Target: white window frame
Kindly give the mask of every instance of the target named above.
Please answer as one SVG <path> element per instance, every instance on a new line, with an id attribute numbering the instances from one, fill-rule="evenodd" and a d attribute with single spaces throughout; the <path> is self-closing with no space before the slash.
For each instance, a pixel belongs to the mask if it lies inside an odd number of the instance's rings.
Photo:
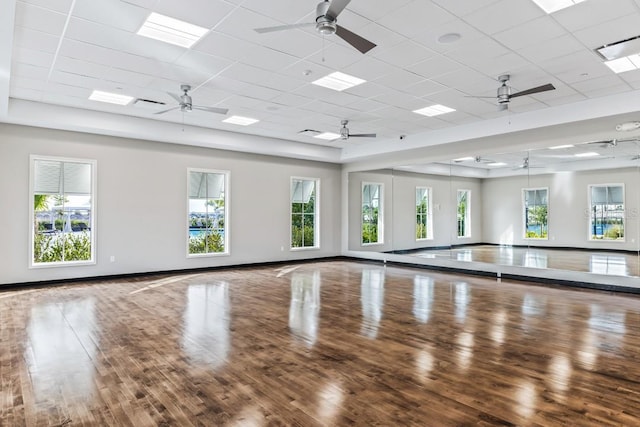
<path id="1" fill-rule="evenodd" d="M 229 256 L 231 252 L 230 249 L 230 226 L 231 222 L 229 212 L 231 200 L 230 195 L 230 171 L 226 170 L 199 168 L 187 168 L 186 191 L 186 250 L 187 258 L 195 258 L 212 257 Z M 189 204 L 190 182 L 190 176 L 191 172 L 218 174 L 224 175 L 224 252 L 195 253 L 193 254 L 189 253 L 190 225 L 190 208 Z"/>
<path id="2" fill-rule="evenodd" d="M 416 219 L 414 236 L 416 241 L 420 241 L 433 240 L 433 216 L 432 205 L 433 207 L 432 198 L 432 188 L 424 186 L 415 186 L 416 202 L 415 210 Z M 417 195 L 419 190 L 426 190 L 425 194 L 427 195 L 427 208 L 426 219 L 427 223 L 426 232 L 426 237 L 422 238 L 417 237 L 418 226 L 417 219 L 418 212 L 417 211 Z"/>
<path id="3" fill-rule="evenodd" d="M 456 195 L 456 228 L 455 226 L 457 239 L 467 239 L 472 237 L 471 218 L 471 211 L 472 203 L 471 205 L 472 195 L 472 191 L 469 189 L 458 189 Z M 462 236 L 458 235 L 458 194 L 461 192 L 467 192 L 467 208 L 465 214 L 465 235 Z"/>
<path id="4" fill-rule="evenodd" d="M 29 261 L 28 266 L 33 269 L 96 265 L 96 260 L 97 234 L 96 230 L 97 224 L 96 214 L 97 210 L 97 186 L 96 182 L 97 174 L 97 161 L 94 159 L 86 159 L 38 155 L 30 154 L 29 181 L 29 241 Z M 34 250 L 35 232 L 34 227 L 35 219 L 34 192 L 35 178 L 35 161 L 54 161 L 64 163 L 79 163 L 91 165 L 91 192 L 90 225 L 91 255 L 90 260 L 78 261 L 63 261 L 44 263 L 34 263 Z"/>
<path id="5" fill-rule="evenodd" d="M 588 193 L 588 206 L 587 210 L 588 214 L 588 240 L 591 242 L 617 242 L 624 243 L 626 240 L 627 231 L 626 226 L 626 191 L 624 183 L 611 183 L 607 184 L 589 184 L 587 189 Z M 593 227 L 592 218 L 592 187 L 622 187 L 622 198 L 623 212 L 622 216 L 623 232 L 624 234 L 622 238 L 618 239 L 610 239 L 606 238 L 598 239 L 593 237 L 592 231 Z"/>
<path id="6" fill-rule="evenodd" d="M 536 187 L 532 188 L 522 188 L 522 200 L 521 198 L 522 205 L 522 215 L 523 237 L 524 240 L 543 241 L 549 239 L 549 207 L 550 203 L 549 192 L 549 187 Z M 526 192 L 535 190 L 537 191 L 541 190 L 545 190 L 547 193 L 546 200 L 547 198 L 547 237 L 527 237 L 527 227 L 526 204 Z"/>
<path id="7" fill-rule="evenodd" d="M 316 250 L 320 249 L 320 234 L 319 229 L 320 223 L 319 219 L 320 205 L 320 178 L 301 177 L 293 176 L 290 179 L 289 217 L 289 225 L 290 251 Z M 294 180 L 309 181 L 313 181 L 315 186 L 314 190 L 315 194 L 314 207 L 314 246 L 293 247 L 292 235 L 293 227 L 292 220 L 293 218 L 291 194 L 293 190 Z"/>
<path id="8" fill-rule="evenodd" d="M 384 184 L 376 182 L 362 182 L 360 196 L 359 214 L 360 218 L 359 239 L 361 246 L 367 246 L 384 245 Z M 363 196 L 365 185 L 375 185 L 379 186 L 379 195 L 378 200 L 379 204 L 378 213 L 378 229 L 377 231 L 378 241 L 365 243 L 362 242 L 362 232 L 364 221 L 362 213 L 363 203 Z"/>

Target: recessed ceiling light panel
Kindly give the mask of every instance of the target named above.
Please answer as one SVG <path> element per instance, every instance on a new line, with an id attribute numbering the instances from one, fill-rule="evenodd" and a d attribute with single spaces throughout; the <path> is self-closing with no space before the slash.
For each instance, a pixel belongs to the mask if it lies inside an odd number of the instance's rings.
<path id="1" fill-rule="evenodd" d="M 493 167 L 497 167 L 506 166 L 507 164 L 503 162 L 491 162 L 493 163 L 488 163 L 487 166 Z"/>
<path id="2" fill-rule="evenodd" d="M 244 126 L 252 125 L 253 124 L 259 122 L 259 120 L 251 118 L 239 116 L 232 116 L 222 121 L 222 122 L 233 124 Z"/>
<path id="3" fill-rule="evenodd" d="M 438 104 L 416 110 L 412 111 L 415 113 L 427 116 L 432 117 L 452 112 L 457 111 L 454 109 L 443 105 Z"/>
<path id="4" fill-rule="evenodd" d="M 367 81 L 353 76 L 352 76 L 339 72 L 334 72 L 320 79 L 313 81 L 312 84 L 328 88 L 334 90 L 338 91 L 342 91 L 361 84 Z"/>
<path id="5" fill-rule="evenodd" d="M 550 150 L 564 149 L 574 147 L 574 145 L 570 144 L 563 144 L 565 145 L 561 145 L 549 147 Z"/>
<path id="6" fill-rule="evenodd" d="M 154 12 L 150 14 L 137 33 L 139 35 L 176 45 L 187 48 L 189 48 L 204 36 L 209 30 L 205 28 L 166 16 Z"/>
<path id="7" fill-rule="evenodd" d="M 617 74 L 638 69 L 634 62 L 630 57 L 625 57 L 603 62 L 604 64 Z"/>
<path id="8" fill-rule="evenodd" d="M 333 140 L 341 138 L 341 135 L 339 134 L 334 133 L 330 132 L 325 132 L 315 136 L 313 137 L 316 138 L 326 140 Z"/>
<path id="9" fill-rule="evenodd" d="M 536 4 L 548 14 L 550 14 L 562 9 L 569 7 L 582 2 L 586 0 L 533 0 Z"/>
<path id="10" fill-rule="evenodd" d="M 475 157 L 463 157 L 452 160 L 455 162 L 460 162 L 471 161 L 475 159 Z"/>
<path id="11" fill-rule="evenodd" d="M 575 154 L 575 157 L 583 158 L 588 157 L 595 157 L 600 155 L 599 153 L 595 152 L 582 152 L 584 153 L 579 153 Z"/>
<path id="12" fill-rule="evenodd" d="M 90 96 L 89 100 L 102 102 L 114 104 L 119 105 L 126 105 L 130 103 L 134 98 L 130 96 L 94 90 Z"/>

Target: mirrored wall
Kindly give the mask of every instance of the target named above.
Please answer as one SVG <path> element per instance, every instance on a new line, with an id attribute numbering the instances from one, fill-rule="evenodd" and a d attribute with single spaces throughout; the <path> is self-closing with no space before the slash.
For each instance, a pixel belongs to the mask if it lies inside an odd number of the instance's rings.
<path id="1" fill-rule="evenodd" d="M 471 152 L 466 156 L 427 164 L 408 164 L 393 168 L 349 173 L 349 251 L 384 254 L 381 259 L 401 259 L 405 262 L 452 268 L 479 270 L 491 273 L 510 272 L 522 276 L 560 278 L 575 281 L 617 283 L 640 275 L 640 145 L 637 139 L 595 141 L 533 150 L 490 154 Z"/>

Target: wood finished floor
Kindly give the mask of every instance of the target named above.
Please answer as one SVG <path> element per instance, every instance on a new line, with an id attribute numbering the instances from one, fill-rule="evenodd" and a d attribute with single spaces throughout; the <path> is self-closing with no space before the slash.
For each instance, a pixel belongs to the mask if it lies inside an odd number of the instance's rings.
<path id="1" fill-rule="evenodd" d="M 451 249 L 426 250 L 413 252 L 407 255 L 426 258 L 449 258 L 466 262 L 472 261 L 491 264 L 574 271 L 619 276 L 640 276 L 640 253 L 635 253 L 591 250 L 577 250 L 534 248 L 488 245 L 472 245 Z"/>
<path id="2" fill-rule="evenodd" d="M 5 426 L 191 426 L 376 426 L 545 425 L 596 426 L 640 424 L 640 299 L 634 296 L 555 288 L 372 264 L 338 261 L 89 283 L 39 289 L 0 291 L 0 425 Z"/>

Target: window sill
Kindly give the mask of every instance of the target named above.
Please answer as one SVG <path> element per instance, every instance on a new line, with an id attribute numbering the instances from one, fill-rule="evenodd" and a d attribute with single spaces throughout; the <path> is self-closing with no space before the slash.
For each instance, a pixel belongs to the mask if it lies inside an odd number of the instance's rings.
<path id="1" fill-rule="evenodd" d="M 321 248 L 318 246 L 315 246 L 311 247 L 291 247 L 290 250 L 292 252 L 303 251 L 318 250 Z"/>

